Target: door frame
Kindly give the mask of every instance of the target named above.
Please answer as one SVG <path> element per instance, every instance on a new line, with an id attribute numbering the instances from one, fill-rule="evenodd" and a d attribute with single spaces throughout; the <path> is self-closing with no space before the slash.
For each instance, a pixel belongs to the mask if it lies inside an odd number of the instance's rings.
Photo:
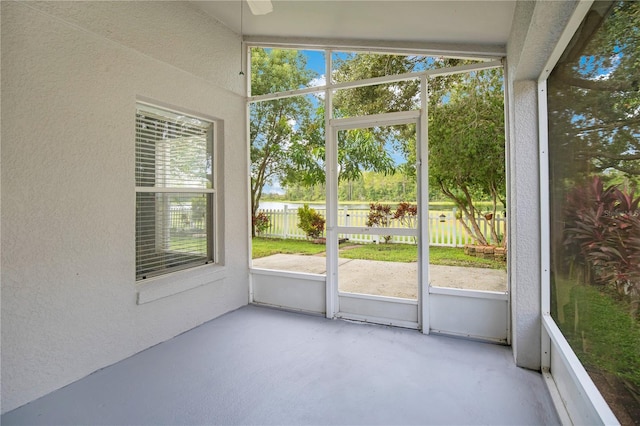
<path id="1" fill-rule="evenodd" d="M 428 185 L 427 156 L 426 95 L 422 101 L 422 109 L 357 117 L 330 119 L 326 136 L 326 189 L 327 193 L 326 206 L 327 233 L 326 248 L 327 259 L 326 278 L 326 314 L 328 318 L 341 317 L 420 329 L 425 333 L 429 332 L 428 313 L 429 281 L 428 276 L 429 242 L 428 235 Z M 416 124 L 416 159 L 417 181 L 418 227 L 416 231 L 403 229 L 388 229 L 389 235 L 415 235 L 418 242 L 418 280 L 417 315 L 413 318 L 394 319 L 390 311 L 386 309 L 385 305 L 394 310 L 406 308 L 412 309 L 413 302 L 403 299 L 365 295 L 350 295 L 346 296 L 357 300 L 361 304 L 370 304 L 374 311 L 383 313 L 370 315 L 342 312 L 340 308 L 340 295 L 338 285 L 338 235 L 342 233 L 377 233 L 369 228 L 338 227 L 338 131 L 405 124 Z M 426 81 L 422 82 L 426 89 Z"/>

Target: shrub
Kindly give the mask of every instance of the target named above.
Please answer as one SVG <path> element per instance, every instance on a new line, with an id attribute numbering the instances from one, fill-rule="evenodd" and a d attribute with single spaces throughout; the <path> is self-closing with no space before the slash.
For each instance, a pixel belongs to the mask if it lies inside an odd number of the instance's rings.
<path id="1" fill-rule="evenodd" d="M 263 212 L 259 212 L 257 215 L 252 217 L 252 222 L 256 233 L 260 234 L 266 231 L 270 226 L 270 219 L 267 214 Z"/>
<path id="2" fill-rule="evenodd" d="M 389 227 L 390 222 L 391 218 L 391 208 L 389 205 L 376 203 L 370 203 L 370 210 L 368 215 L 367 226 L 370 227 L 380 227 L 384 228 Z M 391 240 L 392 236 L 390 235 L 382 235 L 385 244 Z"/>
<path id="3" fill-rule="evenodd" d="M 416 228 L 417 210 L 417 205 L 413 205 L 407 202 L 400 202 L 392 218 L 399 220 L 402 225 L 409 228 Z"/>
<path id="4" fill-rule="evenodd" d="M 298 214 L 299 222 L 298 227 L 304 231 L 308 238 L 313 239 L 317 239 L 323 234 L 324 230 L 325 220 L 316 210 L 311 208 L 305 203 L 303 207 L 298 209 Z"/>
<path id="5" fill-rule="evenodd" d="M 605 188 L 601 179 L 596 176 L 588 184 L 574 188 L 567 196 L 567 204 L 565 210 L 566 223 L 564 245 L 572 254 L 572 262 L 583 265 L 588 276 L 592 277 L 594 282 L 603 285 L 612 285 L 622 294 L 631 296 L 636 310 L 640 291 L 640 208 L 640 197 L 636 197 L 633 190 L 622 190 L 614 185 Z"/>
<path id="6" fill-rule="evenodd" d="M 411 229 L 416 228 L 417 222 L 417 212 L 418 214 L 417 206 L 406 202 L 400 202 L 392 218 L 399 221 L 403 226 Z M 414 235 L 413 240 L 415 243 L 417 240 L 415 236 Z"/>

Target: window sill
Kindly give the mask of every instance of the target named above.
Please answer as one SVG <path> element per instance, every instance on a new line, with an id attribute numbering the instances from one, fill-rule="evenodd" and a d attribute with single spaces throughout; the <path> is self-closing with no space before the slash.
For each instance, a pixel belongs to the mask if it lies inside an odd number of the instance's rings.
<path id="1" fill-rule="evenodd" d="M 198 267 L 176 272 L 153 278 L 147 279 L 137 284 L 137 304 L 140 305 L 187 291 L 202 286 L 214 283 L 225 278 L 226 267 L 219 265 L 205 265 Z"/>

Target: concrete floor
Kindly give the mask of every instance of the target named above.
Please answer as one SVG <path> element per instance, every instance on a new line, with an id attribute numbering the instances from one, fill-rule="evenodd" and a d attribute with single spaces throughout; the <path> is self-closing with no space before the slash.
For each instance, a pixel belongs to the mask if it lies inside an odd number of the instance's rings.
<path id="1" fill-rule="evenodd" d="M 215 424 L 234 425 L 270 424 L 289 425 L 336 425 L 477 424 L 532 425 L 555 424 L 559 422 L 540 374 L 514 366 L 511 348 L 439 336 L 426 336 L 410 330 L 332 320 L 249 305 L 140 353 L 2 416 L 2 425 L 24 424 L 33 425 Z"/>

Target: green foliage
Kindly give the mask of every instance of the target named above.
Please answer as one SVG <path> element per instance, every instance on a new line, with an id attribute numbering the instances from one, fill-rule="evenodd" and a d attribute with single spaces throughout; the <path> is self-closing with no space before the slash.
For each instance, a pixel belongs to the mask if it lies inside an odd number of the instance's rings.
<path id="1" fill-rule="evenodd" d="M 312 104 L 307 96 L 299 96 L 263 102 L 252 103 L 250 107 L 250 159 L 252 216 L 256 214 L 264 186 L 277 180 L 283 181 L 295 166 L 290 152 L 292 147 L 300 143 L 302 139 L 302 132 L 293 125 L 312 115 Z M 305 57 L 294 50 L 289 50 L 253 48 L 251 57 L 252 95 L 259 95 L 308 86 L 311 80 L 316 77 L 316 73 L 306 68 Z"/>
<path id="2" fill-rule="evenodd" d="M 614 1 L 610 2 L 594 2 L 581 28 L 576 33 L 547 81 L 547 95 L 549 134 L 551 233 L 551 262 L 554 274 L 554 317 L 576 353 L 594 378 L 607 379 L 603 394 L 621 420 L 631 415 L 631 424 L 640 414 L 640 335 L 638 319 L 640 261 L 637 257 L 640 247 L 637 202 L 637 190 L 640 183 L 640 73 L 640 1 Z"/>
<path id="3" fill-rule="evenodd" d="M 252 214 L 256 215 L 264 186 L 277 181 L 284 185 L 308 187 L 324 184 L 325 179 L 324 104 L 314 111 L 310 96 L 297 96 L 277 100 L 252 103 L 250 107 L 251 173 Z M 258 95 L 296 89 L 309 86 L 316 73 L 306 68 L 305 56 L 294 50 L 253 48 L 252 53 L 252 95 Z M 351 181 L 359 179 L 365 170 L 392 175 L 395 171 L 394 161 L 384 147 L 385 141 L 375 137 L 373 130 L 360 129 L 341 132 L 338 137 L 339 181 Z"/>
<path id="4" fill-rule="evenodd" d="M 298 227 L 304 231 L 308 238 L 315 239 L 319 238 L 323 234 L 324 230 L 325 220 L 315 209 L 309 208 L 308 204 L 305 203 L 303 207 L 298 209 L 298 216 L 299 220 Z"/>
<path id="5" fill-rule="evenodd" d="M 284 239 L 272 238 L 254 237 L 252 240 L 252 258 L 255 259 L 281 253 L 288 254 L 294 254 L 313 255 L 325 252 L 325 246 L 312 243 L 304 240 Z"/>
<path id="6" fill-rule="evenodd" d="M 399 203 L 395 212 L 392 218 L 399 221 L 403 227 L 410 228 L 417 228 L 417 216 L 418 212 L 417 205 L 412 204 L 405 202 Z M 412 241 L 416 242 L 417 238 L 414 236 Z"/>
<path id="7" fill-rule="evenodd" d="M 394 161 L 385 148 L 385 143 L 376 139 L 372 129 L 355 129 L 351 130 L 338 132 L 338 155 L 339 181 L 352 181 L 360 179 L 364 170 L 377 172 L 385 175 L 394 174 L 395 170 Z"/>
<path id="8" fill-rule="evenodd" d="M 359 180 L 365 171 L 371 171 L 388 175 L 393 175 L 396 171 L 393 158 L 385 148 L 385 142 L 375 138 L 373 129 L 355 129 L 338 132 L 338 178 L 339 182 Z M 324 122 L 324 105 L 320 105 L 312 116 L 302 119 L 300 123 L 301 140 L 289 148 L 289 156 L 291 163 L 282 181 L 287 187 L 296 186 L 308 187 L 316 185 L 323 185 L 325 181 L 324 162 L 325 157 Z"/>
<path id="9" fill-rule="evenodd" d="M 628 315 L 628 307 L 616 300 L 613 295 L 594 286 L 580 286 L 571 287 L 570 302 L 563 307 L 563 315 L 567 320 L 559 323 L 560 328 L 581 361 L 589 371 L 596 369 L 616 376 L 628 382 L 628 387 L 640 390 L 640 323 Z M 561 285 L 572 286 L 568 282 Z"/>
<path id="10" fill-rule="evenodd" d="M 431 188 L 436 188 L 456 205 L 472 224 L 470 228 L 465 225 L 466 231 L 482 244 L 487 244 L 489 240 L 500 241 L 495 220 L 489 221 L 489 235 L 485 235 L 476 217 L 481 213 L 474 204 L 475 200 L 488 199 L 492 201 L 491 213 L 495 218 L 499 202 L 504 206 L 506 189 L 505 184 L 504 111 L 502 70 L 496 69 L 434 78 L 429 81 L 429 176 Z M 334 102 L 337 116 L 353 116 L 409 110 L 420 107 L 417 103 L 420 88 L 416 81 L 358 88 L 337 92 Z M 370 54 L 354 54 L 337 61 L 336 80 L 347 81 L 393 74 L 398 74 L 432 68 L 448 67 L 467 63 L 456 59 L 435 59 L 426 57 Z M 397 168 L 406 178 L 415 178 L 415 131 L 411 129 L 392 129 L 379 130 L 373 134 L 379 141 L 394 140 L 394 147 L 405 154 L 406 163 Z"/>
<path id="11" fill-rule="evenodd" d="M 368 244 L 350 244 L 340 250 L 340 258 L 402 262 L 417 262 L 417 246 L 412 244 L 388 244 L 384 245 Z M 325 252 L 325 246 L 316 244 L 309 241 L 300 240 L 254 237 L 252 241 L 252 255 L 254 259 L 280 253 L 293 254 L 313 255 Z M 498 269 L 504 269 L 505 264 L 489 259 L 484 259 L 466 255 L 462 248 L 442 247 L 429 247 L 430 256 L 429 263 L 433 265 L 441 265 Z"/>
<path id="12" fill-rule="evenodd" d="M 196 226 L 201 228 L 205 228 L 204 222 L 206 217 L 207 201 L 206 196 L 202 196 L 198 197 L 191 198 L 191 214 L 192 220 Z"/>
<path id="13" fill-rule="evenodd" d="M 410 244 L 386 244 L 382 245 L 370 244 L 358 244 L 347 249 L 341 250 L 339 256 L 343 258 L 398 262 L 417 262 L 418 255 L 417 246 Z M 506 264 L 490 259 L 485 259 L 467 255 L 462 248 L 444 247 L 433 246 L 429 248 L 429 263 L 432 265 L 439 265 L 496 269 L 504 269 Z"/>
<path id="14" fill-rule="evenodd" d="M 505 205 L 506 178 L 505 169 L 504 111 L 502 70 L 495 69 L 460 75 L 455 85 L 445 86 L 431 94 L 429 110 L 429 177 L 430 185 L 441 189 L 444 194 L 453 201 L 466 218 L 470 220 L 471 227 L 466 230 L 481 244 L 488 244 L 490 236 L 494 242 L 500 240 L 494 221 L 489 221 L 491 235 L 485 235 L 476 219 L 481 212 L 474 204 L 474 200 L 489 198 L 493 204 L 490 214 L 495 218 L 499 203 Z"/>
<path id="15" fill-rule="evenodd" d="M 438 188 L 448 198 L 452 199 L 473 225 L 467 231 L 485 245 L 490 238 L 483 233 L 476 219 L 479 212 L 474 206 L 474 200 L 489 199 L 493 202 L 492 216 L 496 217 L 497 203 L 504 200 L 504 129 L 502 75 L 498 69 L 436 78 L 430 82 L 430 148 L 429 157 L 432 188 Z M 308 97 L 300 96 L 267 102 L 254 103 L 251 108 L 252 212 L 256 213 L 264 185 L 276 179 L 288 188 L 317 186 L 324 182 L 324 105 L 312 112 Z M 414 125 L 406 125 L 344 131 L 338 132 L 338 159 L 340 196 L 348 200 L 415 200 L 416 129 Z M 334 117 L 344 117 L 417 109 L 420 86 L 416 80 L 337 91 L 334 101 Z M 305 69 L 304 58 L 295 51 L 252 49 L 252 94 L 256 95 L 308 86 L 312 75 Z M 336 60 L 335 78 L 338 82 L 458 65 L 465 61 L 401 55 L 351 54 Z M 371 172 L 391 178 L 397 173 L 399 182 L 394 189 L 381 192 L 368 188 L 354 196 L 354 188 Z M 493 241 L 499 241 L 494 221 L 489 221 Z M 313 198 L 301 197 L 312 200 L 323 198 L 321 193 Z M 397 153 L 402 154 L 402 160 L 397 164 Z"/>
<path id="16" fill-rule="evenodd" d="M 339 255 L 341 258 L 371 260 L 408 263 L 413 262 L 417 262 L 418 256 L 417 246 L 412 244 L 386 244 L 382 245 L 376 244 L 359 244 L 351 247 L 347 250 L 341 251 Z"/>
<path id="17" fill-rule="evenodd" d="M 258 214 L 252 217 L 252 223 L 256 233 L 261 234 L 265 232 L 270 226 L 270 220 L 267 214 L 263 212 L 259 212 Z"/>
<path id="18" fill-rule="evenodd" d="M 366 170 L 361 172 L 361 177 L 355 180 L 341 180 L 338 185 L 338 201 L 359 201 L 365 203 L 372 201 L 400 202 L 404 200 L 416 202 L 417 196 L 417 186 L 415 177 L 407 177 L 405 173 L 384 174 Z M 304 186 L 298 183 L 286 186 L 286 194 L 281 198 L 290 201 L 322 201 L 326 199 L 325 186 L 321 184 L 310 186 Z M 439 191 L 430 194 L 430 200 L 437 200 L 440 194 Z"/>
<path id="19" fill-rule="evenodd" d="M 558 184 L 564 183 L 563 177 L 585 176 L 599 172 L 617 173 L 633 178 L 637 183 L 640 175 L 640 117 L 640 47 L 640 1 L 617 1 L 609 4 L 601 2 L 605 9 L 589 15 L 593 20 L 588 29 L 575 34 L 579 38 L 571 43 L 572 49 L 562 57 L 549 79 L 549 94 L 550 150 L 557 158 L 581 160 L 563 162 L 563 167 L 556 171 Z"/>
<path id="20" fill-rule="evenodd" d="M 630 295 L 637 305 L 640 295 L 640 196 L 636 197 L 633 190 L 629 192 L 620 189 L 614 185 L 605 188 L 600 177 L 595 176 L 585 184 L 577 187 L 568 194 L 564 212 L 566 222 L 564 243 L 572 262 L 581 263 L 592 275 L 596 283 L 614 286 L 621 294 Z"/>

